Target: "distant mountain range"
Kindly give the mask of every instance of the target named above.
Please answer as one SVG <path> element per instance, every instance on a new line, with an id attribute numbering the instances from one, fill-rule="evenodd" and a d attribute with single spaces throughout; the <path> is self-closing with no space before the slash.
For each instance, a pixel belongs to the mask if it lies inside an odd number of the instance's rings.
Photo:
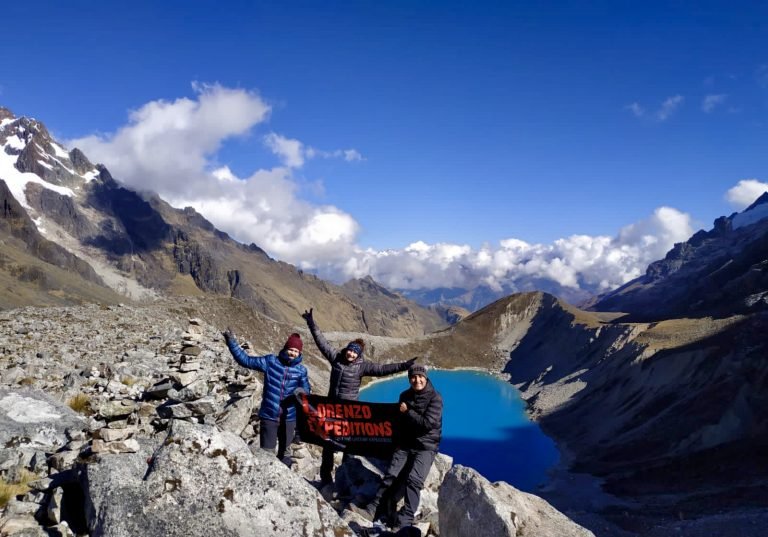
<path id="1" fill-rule="evenodd" d="M 768 192 L 743 211 L 716 219 L 710 231 L 699 230 L 686 242 L 676 244 L 663 259 L 650 264 L 645 275 L 629 282 L 619 288 L 598 296 L 591 295 L 588 291 L 561 286 L 552 280 L 542 279 L 521 280 L 496 290 L 482 285 L 471 289 L 461 288 L 444 288 L 409 290 L 400 290 L 401 294 L 426 307 L 457 306 L 470 311 L 476 311 L 506 296 L 519 292 L 542 291 L 554 295 L 567 302 L 588 310 L 626 313 L 626 321 L 655 320 L 685 316 L 717 316 L 758 311 L 768 307 Z"/>
<path id="2" fill-rule="evenodd" d="M 402 337 L 420 335 L 448 325 L 439 314 L 367 281 L 349 283 L 341 288 L 270 257 L 255 244 L 244 245 L 233 240 L 190 207 L 177 210 L 153 193 L 140 193 L 121 186 L 103 165 L 93 165 L 79 149 L 67 150 L 54 140 L 41 122 L 24 117 L 16 118 L 8 109 L 0 108 L 0 237 L 0 307 L 67 304 L 87 302 L 117 303 L 121 301 L 150 299 L 159 295 L 191 295 L 208 294 L 229 296 L 278 321 L 301 324 L 300 312 L 314 306 L 319 323 L 328 330 L 339 329 Z"/>
<path id="3" fill-rule="evenodd" d="M 460 307 L 471 312 L 476 311 L 497 300 L 509 295 L 522 292 L 541 291 L 557 296 L 570 303 L 578 305 L 592 298 L 592 294 L 582 289 L 575 289 L 563 286 L 552 280 L 541 278 L 517 279 L 514 284 L 506 284 L 497 289 L 483 284 L 473 288 L 447 288 L 421 289 L 411 290 L 401 289 L 397 291 L 404 296 L 426 307 Z"/>
<path id="4" fill-rule="evenodd" d="M 103 165 L 93 165 L 79 149 L 65 150 L 38 120 L 15 116 L 8 110 L 0 107 L 0 199 L 4 204 L 0 220 L 0 307 L 151 299 L 159 295 L 211 294 L 239 299 L 277 321 L 296 323 L 303 309 L 314 306 L 324 327 L 404 337 L 419 335 L 440 329 L 505 296 L 526 291 L 545 291 L 577 306 L 600 311 L 622 312 L 637 320 L 755 311 L 766 307 L 768 243 L 768 196 L 763 196 L 744 212 L 717 219 L 712 230 L 699 232 L 673 248 L 664 259 L 651 264 L 644 276 L 600 297 L 544 279 L 518 280 L 504 287 L 444 288 L 390 291 L 369 277 L 337 286 L 270 257 L 255 244 L 243 245 L 219 230 L 192 208 L 175 209 L 153 193 L 140 193 L 123 187 Z"/>

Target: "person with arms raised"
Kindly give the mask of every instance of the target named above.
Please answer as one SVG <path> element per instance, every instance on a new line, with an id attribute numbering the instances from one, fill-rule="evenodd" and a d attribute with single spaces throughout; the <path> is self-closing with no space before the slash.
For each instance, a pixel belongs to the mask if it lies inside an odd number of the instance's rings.
<path id="1" fill-rule="evenodd" d="M 294 393 L 299 387 L 309 394 L 310 386 L 306 367 L 301 363 L 303 343 L 299 334 L 295 333 L 291 334 L 277 355 L 252 356 L 247 354 L 239 344 L 231 329 L 227 328 L 223 334 L 228 348 L 237 363 L 244 367 L 264 372 L 262 399 L 259 412 L 260 424 L 260 448 L 273 452 L 278 446 L 277 457 L 290 467 L 292 460 L 285 454 L 294 439 L 296 424 L 296 413 Z"/>
<path id="2" fill-rule="evenodd" d="M 352 340 L 340 351 L 333 347 L 327 340 L 315 322 L 312 308 L 302 314 L 318 348 L 322 354 L 331 364 L 331 373 L 328 397 L 349 400 L 358 400 L 362 378 L 366 376 L 385 376 L 408 370 L 416 362 L 417 357 L 398 363 L 380 364 L 364 359 L 365 342 L 361 339 Z M 320 471 L 321 486 L 327 486 L 333 483 L 334 449 L 330 446 L 324 446 Z"/>

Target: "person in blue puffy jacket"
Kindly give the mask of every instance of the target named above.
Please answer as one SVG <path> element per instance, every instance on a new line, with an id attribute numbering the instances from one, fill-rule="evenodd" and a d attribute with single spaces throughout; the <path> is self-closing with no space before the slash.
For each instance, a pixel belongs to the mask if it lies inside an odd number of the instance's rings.
<path id="1" fill-rule="evenodd" d="M 306 367 L 301 363 L 303 343 L 299 334 L 294 333 L 289 336 L 283 348 L 277 355 L 253 356 L 247 354 L 238 343 L 231 329 L 227 328 L 223 334 L 228 348 L 238 364 L 244 367 L 264 372 L 262 399 L 259 413 L 260 423 L 260 448 L 273 452 L 277 445 L 277 457 L 290 467 L 291 461 L 286 455 L 286 450 L 291 444 L 295 435 L 296 415 L 294 393 L 299 387 L 309 394 L 310 388 Z"/>

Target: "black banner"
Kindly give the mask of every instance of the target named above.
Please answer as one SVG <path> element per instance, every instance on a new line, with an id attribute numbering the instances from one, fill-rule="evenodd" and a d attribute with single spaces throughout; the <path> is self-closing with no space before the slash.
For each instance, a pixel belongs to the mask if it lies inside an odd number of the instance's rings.
<path id="1" fill-rule="evenodd" d="M 302 441 L 323 446 L 330 446 L 337 450 L 359 455 L 388 458 L 394 450 L 399 432 L 400 416 L 399 403 L 376 403 L 336 399 L 316 395 L 296 394 L 298 400 L 297 425 Z"/>

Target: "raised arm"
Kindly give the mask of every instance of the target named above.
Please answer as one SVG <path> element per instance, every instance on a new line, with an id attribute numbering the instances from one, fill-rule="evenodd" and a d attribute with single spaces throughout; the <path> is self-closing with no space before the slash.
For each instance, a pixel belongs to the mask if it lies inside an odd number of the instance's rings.
<path id="1" fill-rule="evenodd" d="M 380 364 L 365 360 L 361 369 L 361 376 L 385 376 L 408 370 L 414 363 L 418 357 L 417 357 L 398 363 Z"/>
<path id="2" fill-rule="evenodd" d="M 236 338 L 229 327 L 223 334 L 228 348 L 233 357 L 238 364 L 247 368 L 265 372 L 267 367 L 266 356 L 258 357 L 248 355 L 237 342 Z"/>
<path id="3" fill-rule="evenodd" d="M 327 340 L 321 331 L 317 326 L 313 318 L 313 308 L 310 308 L 310 310 L 306 311 L 302 315 L 306 322 L 309 329 L 318 348 L 322 354 L 329 362 L 333 362 L 338 352 Z"/>

